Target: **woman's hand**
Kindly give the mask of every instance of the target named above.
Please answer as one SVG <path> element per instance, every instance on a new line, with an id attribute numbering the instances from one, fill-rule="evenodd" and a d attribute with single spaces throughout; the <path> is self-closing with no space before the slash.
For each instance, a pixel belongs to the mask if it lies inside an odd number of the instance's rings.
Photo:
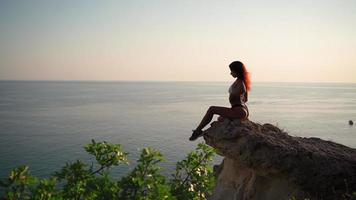
<path id="1" fill-rule="evenodd" d="M 223 122 L 224 120 L 225 119 L 221 116 L 219 116 L 217 120 L 220 122 Z"/>

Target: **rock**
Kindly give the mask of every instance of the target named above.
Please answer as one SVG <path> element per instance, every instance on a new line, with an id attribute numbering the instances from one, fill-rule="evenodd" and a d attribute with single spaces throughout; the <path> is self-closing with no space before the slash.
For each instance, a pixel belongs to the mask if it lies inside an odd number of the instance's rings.
<path id="1" fill-rule="evenodd" d="M 352 120 L 349 120 L 349 125 L 353 126 L 352 125 L 354 124 Z"/>
<path id="2" fill-rule="evenodd" d="M 266 200 L 271 199 L 289 199 L 294 197 L 297 199 L 309 198 L 314 199 L 339 199 L 347 192 L 356 191 L 356 149 L 332 142 L 316 138 L 292 137 L 274 125 L 268 124 L 263 125 L 249 121 L 233 120 L 235 121 L 226 120 L 222 122 L 213 122 L 209 128 L 204 132 L 204 138 L 207 144 L 215 148 L 219 154 L 225 157 L 221 165 L 216 167 L 218 175 L 217 182 L 211 197 L 212 200 L 247 199 Z"/>

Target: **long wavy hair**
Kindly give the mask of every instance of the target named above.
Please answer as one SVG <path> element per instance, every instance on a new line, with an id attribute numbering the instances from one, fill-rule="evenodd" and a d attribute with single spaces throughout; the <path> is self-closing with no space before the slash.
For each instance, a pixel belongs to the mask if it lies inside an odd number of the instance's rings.
<path id="1" fill-rule="evenodd" d="M 233 61 L 229 66 L 230 70 L 236 73 L 238 78 L 242 80 L 243 80 L 244 83 L 247 90 L 248 92 L 251 88 L 251 81 L 249 73 L 246 69 L 245 65 L 242 62 L 238 61 Z"/>

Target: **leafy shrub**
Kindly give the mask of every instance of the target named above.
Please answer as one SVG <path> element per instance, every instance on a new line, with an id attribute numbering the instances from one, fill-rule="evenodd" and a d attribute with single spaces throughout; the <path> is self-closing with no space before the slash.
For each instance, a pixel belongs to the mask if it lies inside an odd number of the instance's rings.
<path id="1" fill-rule="evenodd" d="M 119 180 L 115 181 L 109 175 L 109 170 L 113 167 L 128 163 L 127 157 L 128 153 L 124 152 L 119 144 L 110 144 L 104 141 L 98 143 L 94 140 L 84 148 L 87 152 L 95 157 L 97 169 L 94 169 L 94 162 L 90 166 L 79 160 L 72 163 L 66 163 L 62 169 L 53 173 L 48 179 L 39 179 L 30 175 L 28 166 L 21 166 L 11 171 L 8 178 L 0 181 L 0 187 L 4 189 L 1 199 L 16 200 L 83 200 L 132 199 L 146 200 L 155 199 L 174 199 L 178 200 L 195 199 L 206 199 L 210 194 L 215 181 L 213 174 L 212 169 L 209 165 L 215 153 L 212 148 L 202 143 L 182 161 L 177 163 L 176 170 L 171 179 L 167 181 L 165 177 L 160 174 L 161 168 L 157 165 L 164 160 L 160 152 L 151 148 L 144 148 L 141 153 L 136 166 L 131 172 Z"/>
<path id="2" fill-rule="evenodd" d="M 178 162 L 176 166 L 176 171 L 171 182 L 172 193 L 179 199 L 205 199 L 207 195 L 210 195 L 212 190 L 215 179 L 212 168 L 209 165 L 215 153 L 213 149 L 208 146 L 204 144 L 200 143 L 195 151 L 188 154 L 187 158 L 182 161 Z"/>
<path id="3" fill-rule="evenodd" d="M 162 156 L 159 152 L 154 150 L 150 148 L 144 148 L 138 161 L 138 164 L 128 176 L 122 178 L 118 183 L 121 191 L 119 195 L 121 199 L 129 199 L 127 200 L 136 199 L 144 200 L 149 199 L 172 199 L 169 186 L 165 182 L 165 178 L 159 173 L 160 169 L 156 164 L 163 160 Z"/>

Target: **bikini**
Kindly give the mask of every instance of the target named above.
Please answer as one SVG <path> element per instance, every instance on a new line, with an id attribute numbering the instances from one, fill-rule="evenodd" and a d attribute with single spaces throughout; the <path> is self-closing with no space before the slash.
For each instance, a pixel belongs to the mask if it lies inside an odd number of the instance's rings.
<path id="1" fill-rule="evenodd" d="M 231 109 L 232 108 L 237 107 L 241 107 L 245 109 L 247 113 L 246 119 L 247 117 L 248 119 L 249 113 L 249 111 L 246 105 L 245 106 L 245 102 L 242 103 L 244 104 L 238 104 L 232 105 Z M 244 95 L 246 94 L 244 93 L 243 92 L 240 96 L 241 101 L 242 100 Z M 231 95 L 232 91 L 232 84 L 229 89 L 229 92 Z"/>

